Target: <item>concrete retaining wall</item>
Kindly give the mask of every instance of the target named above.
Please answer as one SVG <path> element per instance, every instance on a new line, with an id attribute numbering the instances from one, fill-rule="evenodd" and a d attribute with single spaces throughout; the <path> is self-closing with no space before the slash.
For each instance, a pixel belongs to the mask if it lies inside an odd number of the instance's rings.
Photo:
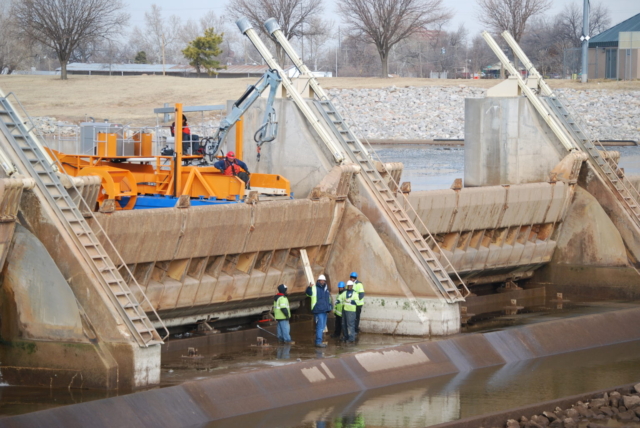
<path id="1" fill-rule="evenodd" d="M 346 195 L 353 175 L 358 170 L 348 167 L 337 167 L 318 184 L 312 198 L 305 199 L 232 204 L 206 207 L 174 208 L 137 211 L 120 211 L 110 214 L 96 214 L 97 219 L 120 253 L 160 316 L 171 325 L 190 324 L 199 320 L 256 315 L 269 310 L 277 284 L 284 283 L 288 285 L 292 301 L 304 299 L 304 290 L 308 284 L 300 259 L 300 249 L 306 249 L 315 275 L 323 273 L 344 212 Z"/>
<path id="2" fill-rule="evenodd" d="M 423 235 L 429 230 L 436 238 L 442 250 L 462 278 L 472 283 L 495 282 L 512 278 L 518 279 L 529 276 L 538 267 L 550 261 L 556 247 L 555 234 L 560 227 L 573 193 L 575 186 L 560 182 L 546 182 L 506 186 L 495 186 L 416 192 L 411 193 L 408 200 L 416 211 L 407 210 Z M 446 262 L 441 255 L 441 261 Z"/>
<path id="3" fill-rule="evenodd" d="M 464 180 L 465 186 L 486 186 L 506 184 L 517 184 L 547 181 L 551 170 L 567 153 L 550 129 L 542 120 L 525 97 L 486 97 L 465 99 L 465 159 Z"/>
<path id="4" fill-rule="evenodd" d="M 474 370 L 481 368 L 640 339 L 640 330 L 636 327 L 640 320 L 640 308 L 553 321 L 489 333 L 464 335 L 440 341 L 420 343 L 352 354 L 340 357 L 296 363 L 284 366 L 190 382 L 177 386 L 0 419 L 0 427 L 32 427 L 36 426 L 65 427 L 85 426 L 104 427 L 126 426 L 131 427 L 162 427 L 189 426 L 259 411 L 364 391 L 369 389 Z"/>

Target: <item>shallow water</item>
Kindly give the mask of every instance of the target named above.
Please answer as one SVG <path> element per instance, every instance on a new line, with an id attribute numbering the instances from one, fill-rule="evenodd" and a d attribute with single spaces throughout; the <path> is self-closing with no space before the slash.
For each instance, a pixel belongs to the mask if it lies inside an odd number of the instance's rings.
<path id="1" fill-rule="evenodd" d="M 274 427 L 325 427 L 329 428 L 352 427 L 418 428 L 535 403 L 635 382 L 640 380 L 640 341 L 626 343 L 515 363 L 380 389 L 279 409 L 211 423 L 205 426 L 210 428 L 239 426 Z"/>
<path id="2" fill-rule="evenodd" d="M 450 188 L 456 178 L 464 179 L 464 147 L 443 147 L 428 145 L 398 145 L 379 145 L 373 147 L 378 157 L 384 162 L 401 162 L 405 165 L 402 180 L 411 182 L 413 191 L 445 189 Z M 620 167 L 625 169 L 626 174 L 633 175 L 640 175 L 640 146 L 613 146 L 606 149 L 621 152 Z"/>

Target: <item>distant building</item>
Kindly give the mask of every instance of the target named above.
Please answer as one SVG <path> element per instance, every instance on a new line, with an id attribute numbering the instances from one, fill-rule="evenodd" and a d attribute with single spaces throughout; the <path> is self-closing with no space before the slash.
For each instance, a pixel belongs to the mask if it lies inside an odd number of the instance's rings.
<path id="1" fill-rule="evenodd" d="M 599 78 L 625 80 L 640 79 L 640 14 L 638 14 L 591 38 L 589 42 L 589 53 L 588 78 Z"/>
<path id="2" fill-rule="evenodd" d="M 119 64 L 97 63 L 71 63 L 67 65 L 67 74 L 86 75 L 99 75 L 122 76 L 145 75 L 163 75 L 163 64 Z M 225 69 L 221 69 L 217 70 L 217 74 L 210 76 L 205 72 L 201 73 L 200 77 L 209 78 L 228 78 L 251 77 L 261 77 L 268 68 L 266 65 L 227 65 Z M 197 77 L 197 73 L 194 67 L 189 65 L 173 64 L 165 64 L 164 69 L 165 75 L 181 77 Z M 55 71 L 60 73 L 60 67 Z"/>

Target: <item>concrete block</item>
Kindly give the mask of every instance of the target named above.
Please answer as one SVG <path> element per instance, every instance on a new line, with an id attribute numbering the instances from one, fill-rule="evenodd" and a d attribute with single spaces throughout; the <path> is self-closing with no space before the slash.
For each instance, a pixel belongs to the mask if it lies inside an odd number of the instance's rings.
<path id="1" fill-rule="evenodd" d="M 495 260 L 495 264 L 490 265 L 493 268 L 498 268 L 502 267 L 509 266 L 509 261 L 514 248 L 512 245 L 504 244 L 501 248 Z"/>
<path id="2" fill-rule="evenodd" d="M 176 307 L 189 307 L 193 305 L 199 288 L 200 283 L 197 279 L 187 276 L 184 281 L 177 300 Z"/>
<path id="3" fill-rule="evenodd" d="M 156 305 L 156 310 L 160 310 L 175 309 L 180 293 L 182 289 L 182 283 L 179 282 L 171 278 L 166 277 L 162 283 L 164 287 L 160 300 L 157 306 Z"/>
<path id="4" fill-rule="evenodd" d="M 13 239 L 12 251 L 8 255 L 2 282 L 3 303 L 2 308 L 2 336 L 3 340 L 28 339 L 89 343 L 83 332 L 83 328 L 75 296 L 53 260 L 41 242 L 24 227 L 17 225 Z"/>
<path id="5" fill-rule="evenodd" d="M 534 264 L 533 259 L 536 247 L 536 245 L 532 242 L 528 241 L 524 243 L 524 248 L 520 262 L 521 265 L 525 265 Z"/>
<path id="6" fill-rule="evenodd" d="M 390 287 L 390 284 L 398 284 L 404 281 L 397 271 L 397 267 L 391 254 L 369 220 L 357 209 L 348 202 L 336 240 L 332 248 L 330 257 L 327 267 L 327 272 L 331 280 L 335 283 L 344 278 L 352 271 L 358 271 L 366 285 L 367 293 L 388 295 L 392 294 L 403 295 L 402 286 Z"/>
<path id="7" fill-rule="evenodd" d="M 489 254 L 485 263 L 485 267 L 488 268 L 492 268 L 496 266 L 498 266 L 498 262 L 501 257 L 502 248 L 499 246 L 494 244 L 490 244 L 488 248 L 489 252 Z"/>
<path id="8" fill-rule="evenodd" d="M 464 182 L 466 187 L 506 184 L 517 184 L 546 181 L 549 173 L 566 154 L 565 150 L 525 97 L 501 98 L 465 99 L 465 171 Z"/>
<path id="9" fill-rule="evenodd" d="M 301 266 L 299 268 L 295 268 L 288 266 L 283 269 L 281 276 L 280 283 L 284 283 L 288 286 L 290 294 L 297 293 L 304 293 L 308 285 L 306 280 L 304 276 L 304 271 Z"/>
<path id="10" fill-rule="evenodd" d="M 455 265 L 456 270 L 461 271 L 468 271 L 472 270 L 474 266 L 474 262 L 478 252 L 475 248 L 468 248 L 465 252 L 463 257 L 461 257 L 459 263 Z"/>
<path id="11" fill-rule="evenodd" d="M 262 285 L 262 289 L 260 292 L 260 296 L 267 296 L 275 293 L 274 291 L 281 282 L 281 271 L 274 268 L 270 268 L 266 274 Z M 286 287 L 291 287 L 291 284 L 284 284 L 288 286 Z"/>
<path id="12" fill-rule="evenodd" d="M 212 298 L 211 303 L 219 303 L 228 302 L 234 299 L 238 299 L 242 298 L 244 290 L 239 290 L 234 287 L 234 277 L 229 275 L 225 273 L 221 273 L 218 278 L 217 282 Z"/>
<path id="13" fill-rule="evenodd" d="M 287 225 L 285 213 L 285 207 L 279 203 L 275 204 L 271 203 L 258 203 L 253 208 L 253 220 L 254 230 L 249 233 L 245 249 L 250 252 L 271 250 L 279 248 L 284 248 L 279 246 L 281 237 L 287 233 Z"/>
<path id="14" fill-rule="evenodd" d="M 406 297 L 390 296 L 368 297 L 362 311 L 360 327 L 364 332 L 422 336 L 439 336 L 455 334 L 459 332 L 460 326 L 460 317 L 458 305 L 446 303 L 441 299 L 416 298 L 412 299 Z"/>
<path id="15" fill-rule="evenodd" d="M 217 284 L 217 279 L 205 274 L 204 274 L 202 278 L 199 283 L 199 286 L 194 299 L 193 304 L 195 306 L 205 305 L 211 303 L 215 288 Z"/>
<path id="16" fill-rule="evenodd" d="M 507 262 L 509 265 L 513 265 L 520 264 L 525 249 L 525 245 L 517 242 L 513 244 L 513 248 L 510 254 L 509 253 L 509 258 Z"/>
<path id="17" fill-rule="evenodd" d="M 161 300 L 164 289 L 164 285 L 159 282 L 154 280 L 150 280 L 145 293 L 151 304 L 154 308 L 158 308 Z M 145 311 L 149 312 L 152 309 L 143 305 Z"/>
<path id="18" fill-rule="evenodd" d="M 95 213 L 95 217 L 100 223 L 124 260 L 128 263 L 136 263 L 163 260 L 171 260 L 176 252 L 180 237 L 180 227 L 182 220 L 176 221 L 176 209 L 170 208 L 168 209 L 118 211 L 112 214 Z M 105 242 L 105 237 L 101 241 Z"/>
<path id="19" fill-rule="evenodd" d="M 537 240 L 535 243 L 535 247 L 531 262 L 536 264 L 544 262 L 545 257 L 548 253 L 548 243 L 544 241 Z"/>
<path id="20" fill-rule="evenodd" d="M 581 187 L 577 187 L 573 201 L 570 206 L 557 239 L 557 250 L 552 263 L 572 265 L 599 266 L 627 266 L 627 255 L 625 245 L 620 233 L 596 198 Z"/>
<path id="21" fill-rule="evenodd" d="M 206 210 L 207 207 L 193 207 L 188 210 L 194 210 L 193 216 L 196 216 L 199 211 L 208 221 L 207 225 L 203 225 L 202 231 L 206 231 L 204 235 L 200 234 L 200 230 L 194 230 L 190 237 L 189 243 L 199 239 L 204 239 L 209 241 L 209 247 L 202 256 L 218 255 L 223 254 L 237 254 L 243 252 L 247 235 L 249 231 L 251 223 L 251 211 L 250 206 L 242 204 L 230 204 L 216 207 L 221 209 L 212 211 Z M 192 256 L 201 256 L 195 254 Z"/>
<path id="22" fill-rule="evenodd" d="M 561 221 L 566 213 L 566 211 L 570 204 L 574 191 L 574 187 L 561 182 L 557 182 L 552 186 L 553 192 L 552 199 L 545 217 L 543 223 L 552 223 Z"/>
<path id="23" fill-rule="evenodd" d="M 450 231 L 462 231 L 488 229 L 492 229 L 496 227 L 505 203 L 505 189 L 500 186 L 494 186 L 480 189 L 473 188 L 463 189 L 460 193 L 458 208 L 458 212 L 452 225 Z"/>
<path id="24" fill-rule="evenodd" d="M 535 224 L 543 222 L 545 214 L 547 210 L 551 193 L 551 186 L 546 183 L 533 183 L 507 187 L 506 209 L 503 215 L 500 223 L 500 227 L 504 227 Z"/>
<path id="25" fill-rule="evenodd" d="M 447 189 L 424 192 L 412 192 L 407 198 L 422 221 L 416 221 L 413 211 L 407 208 L 407 212 L 414 222 L 418 227 L 422 234 L 426 233 L 422 224 L 423 222 L 431 233 L 444 233 L 448 231 L 454 214 L 458 204 L 458 196 L 454 190 Z"/>
<path id="26" fill-rule="evenodd" d="M 473 266 L 472 270 L 482 270 L 484 269 L 486 264 L 487 264 L 487 260 L 490 254 L 490 252 L 489 248 L 485 247 L 480 247 L 477 251 L 476 257 L 474 259 Z"/>
<path id="27" fill-rule="evenodd" d="M 245 294 L 244 295 L 244 299 L 252 299 L 262 297 L 261 292 L 263 288 L 263 284 L 266 278 L 266 274 L 263 272 L 254 269 L 251 274 L 246 286 Z"/>

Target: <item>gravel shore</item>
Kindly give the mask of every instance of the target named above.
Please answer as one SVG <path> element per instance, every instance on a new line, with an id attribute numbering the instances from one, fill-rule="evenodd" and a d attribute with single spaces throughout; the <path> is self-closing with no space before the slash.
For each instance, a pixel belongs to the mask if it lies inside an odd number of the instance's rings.
<path id="1" fill-rule="evenodd" d="M 421 139 L 430 140 L 436 138 L 464 138 L 464 98 L 482 98 L 487 90 L 483 88 L 471 87 L 462 85 L 447 87 L 420 87 L 372 89 L 329 89 L 330 97 L 335 97 L 339 109 L 346 118 L 357 124 L 358 134 L 367 138 L 384 139 Z M 569 105 L 577 112 L 588 125 L 593 136 L 600 139 L 619 139 L 640 141 L 640 91 L 556 89 L 556 93 L 567 100 Z"/>

